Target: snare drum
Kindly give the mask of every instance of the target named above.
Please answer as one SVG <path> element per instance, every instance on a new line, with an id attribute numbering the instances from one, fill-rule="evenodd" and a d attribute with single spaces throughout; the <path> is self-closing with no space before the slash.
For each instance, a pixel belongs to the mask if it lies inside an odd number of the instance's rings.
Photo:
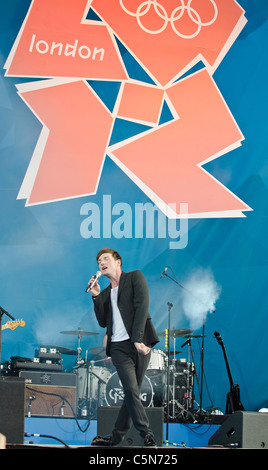
<path id="1" fill-rule="evenodd" d="M 157 374 L 162 371 L 165 370 L 166 355 L 163 351 L 156 349 L 152 349 L 151 351 L 151 355 L 149 364 L 147 370 L 147 375 L 152 375 Z"/>
<path id="2" fill-rule="evenodd" d="M 101 404 L 104 399 L 104 395 L 105 385 L 110 375 L 110 371 L 104 367 L 93 366 L 92 369 L 84 367 L 78 368 L 77 373 L 77 398 L 80 399 L 91 398 Z M 88 388 L 88 393 L 86 392 Z"/>

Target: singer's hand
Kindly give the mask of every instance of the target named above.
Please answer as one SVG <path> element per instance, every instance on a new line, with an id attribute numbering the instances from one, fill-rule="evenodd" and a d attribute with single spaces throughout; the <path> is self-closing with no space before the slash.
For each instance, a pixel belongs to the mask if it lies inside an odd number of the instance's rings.
<path id="1" fill-rule="evenodd" d="M 148 347 L 142 343 L 135 342 L 134 344 L 138 352 L 144 355 L 146 355 L 150 353 L 151 349 L 151 348 Z"/>
<path id="2" fill-rule="evenodd" d="M 96 283 L 95 281 L 94 285 L 90 290 L 90 292 L 94 298 L 95 297 L 98 295 L 99 295 L 101 288 L 100 290 L 100 285 L 98 284 L 98 280 L 96 280 Z M 88 283 L 88 286 L 93 283 L 95 279 L 94 276 L 92 276 Z"/>

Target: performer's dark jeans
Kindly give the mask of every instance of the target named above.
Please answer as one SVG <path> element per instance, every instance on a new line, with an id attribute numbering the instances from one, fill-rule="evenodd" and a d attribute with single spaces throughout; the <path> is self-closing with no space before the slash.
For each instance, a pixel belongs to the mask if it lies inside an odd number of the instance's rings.
<path id="1" fill-rule="evenodd" d="M 124 391 L 124 402 L 120 409 L 119 414 L 115 423 L 115 428 L 113 432 L 113 436 L 119 442 L 130 428 L 132 423 L 143 438 L 145 434 L 152 431 L 149 428 L 149 421 L 143 405 L 140 399 L 140 390 L 142 382 L 150 360 L 150 354 L 144 355 L 138 353 L 134 345 L 130 340 L 119 342 L 111 342 L 111 358 L 116 369 Z"/>

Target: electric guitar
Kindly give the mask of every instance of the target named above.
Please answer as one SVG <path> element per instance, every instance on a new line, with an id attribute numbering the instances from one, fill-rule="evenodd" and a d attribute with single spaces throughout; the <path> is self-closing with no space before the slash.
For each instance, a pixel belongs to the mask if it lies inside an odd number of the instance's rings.
<path id="1" fill-rule="evenodd" d="M 7 328 L 11 329 L 12 330 L 16 329 L 19 326 L 24 327 L 25 325 L 25 321 L 21 320 L 17 320 L 13 321 L 9 321 L 4 324 L 1 329 L 3 330 Z"/>
<path id="2" fill-rule="evenodd" d="M 240 389 L 238 385 L 234 384 L 230 368 L 227 357 L 226 351 L 221 337 L 219 333 L 215 331 L 214 335 L 218 342 L 221 346 L 223 351 L 225 361 L 228 375 L 230 383 L 230 391 L 227 395 L 226 411 L 225 414 L 229 414 L 239 410 L 244 410 L 244 408 L 240 400 Z"/>

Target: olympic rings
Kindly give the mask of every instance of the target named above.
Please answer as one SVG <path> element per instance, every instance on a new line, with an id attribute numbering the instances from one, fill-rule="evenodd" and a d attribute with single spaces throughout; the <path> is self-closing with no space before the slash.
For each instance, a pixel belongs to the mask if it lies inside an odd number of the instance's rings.
<path id="1" fill-rule="evenodd" d="M 215 0 L 209 0 L 212 4 L 214 8 L 214 14 L 212 20 L 203 23 L 198 12 L 191 6 L 192 0 L 179 0 L 181 4 L 175 8 L 169 17 L 167 12 L 159 0 L 148 0 L 141 2 L 135 13 L 127 9 L 124 4 L 124 0 L 119 0 L 121 7 L 127 14 L 136 18 L 138 24 L 143 31 L 149 34 L 158 34 L 165 30 L 169 22 L 175 34 L 184 39 L 191 39 L 197 36 L 200 32 L 202 27 L 210 26 L 215 22 L 218 16 L 218 8 Z M 141 19 L 148 13 L 152 6 L 155 12 L 164 22 L 162 27 L 156 30 L 149 29 L 144 26 Z M 176 27 L 175 23 L 183 17 L 186 10 L 193 23 L 197 25 L 196 31 L 192 34 L 187 35 L 180 32 Z"/>

